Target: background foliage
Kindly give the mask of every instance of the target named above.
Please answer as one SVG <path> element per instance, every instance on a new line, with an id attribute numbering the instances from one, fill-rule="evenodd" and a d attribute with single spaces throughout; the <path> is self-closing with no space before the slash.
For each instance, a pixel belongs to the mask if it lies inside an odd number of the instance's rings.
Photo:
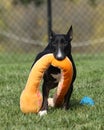
<path id="1" fill-rule="evenodd" d="M 11 50 L 15 52 L 17 51 L 24 52 L 32 52 L 34 51 L 33 47 L 36 48 L 43 46 L 46 46 L 47 42 L 47 5 L 46 0 L 8 0 L 10 1 L 4 0 L 0 0 L 0 50 L 5 51 L 11 51 Z M 83 52 L 92 53 L 104 51 L 104 12 L 104 1 L 102 0 L 71 0 L 60 0 L 60 3 L 56 0 L 52 0 L 52 16 L 53 30 L 58 33 L 66 33 L 71 25 L 73 25 L 74 35 L 73 43 L 72 44 L 74 53 L 75 52 Z M 7 47 L 9 44 L 9 48 Z"/>

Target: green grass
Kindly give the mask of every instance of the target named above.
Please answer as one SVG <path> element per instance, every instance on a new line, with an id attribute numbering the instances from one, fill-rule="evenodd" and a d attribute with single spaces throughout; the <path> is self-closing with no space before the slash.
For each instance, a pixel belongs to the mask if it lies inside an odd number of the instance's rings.
<path id="1" fill-rule="evenodd" d="M 26 115 L 21 112 L 19 106 L 19 101 L 20 95 L 22 91 L 25 86 L 28 76 L 31 65 L 35 56 L 30 54 L 25 55 L 21 54 L 0 54 L 0 130 L 104 130 L 104 93 L 103 95 L 104 89 L 104 55 L 74 55 L 74 58 L 76 62 L 77 70 L 77 77 L 76 81 L 74 85 L 74 91 L 71 100 L 71 109 L 67 111 L 59 109 L 54 109 L 50 108 L 47 116 L 41 117 L 35 114 L 28 114 Z M 84 105 L 84 106 L 80 105 L 79 103 L 81 99 L 84 96 L 88 96 L 92 98 L 95 102 L 95 104 L 93 107 Z"/>

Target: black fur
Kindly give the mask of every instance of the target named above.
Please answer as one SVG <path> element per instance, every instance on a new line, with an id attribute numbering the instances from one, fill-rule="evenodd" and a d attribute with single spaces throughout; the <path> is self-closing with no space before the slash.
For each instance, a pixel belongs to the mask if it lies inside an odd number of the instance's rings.
<path id="1" fill-rule="evenodd" d="M 34 65 L 36 61 L 42 57 L 44 55 L 49 53 L 53 53 L 55 58 L 58 60 L 63 60 L 66 56 L 71 60 L 73 67 L 73 78 L 71 84 L 67 93 L 65 97 L 64 102 L 62 107 L 66 109 L 70 108 L 69 107 L 69 103 L 70 99 L 73 89 L 73 83 L 76 77 L 76 69 L 71 53 L 71 41 L 73 37 L 73 31 L 72 26 L 71 26 L 68 32 L 66 33 L 68 34 L 55 34 L 52 30 L 51 32 L 50 41 L 46 48 L 40 53 L 37 56 L 32 66 Z M 48 110 L 48 101 L 47 101 L 49 94 L 50 89 L 52 89 L 56 87 L 57 87 L 58 83 L 56 79 L 52 76 L 52 74 L 56 74 L 56 75 L 60 73 L 60 69 L 56 68 L 51 65 L 46 71 L 44 74 L 43 78 L 44 80 L 42 88 L 43 98 L 43 103 L 41 109 L 41 111 L 46 110 Z"/>

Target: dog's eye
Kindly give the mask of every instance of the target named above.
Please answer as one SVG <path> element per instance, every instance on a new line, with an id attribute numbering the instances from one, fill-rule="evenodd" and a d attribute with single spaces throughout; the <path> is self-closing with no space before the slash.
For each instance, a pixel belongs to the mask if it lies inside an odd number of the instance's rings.
<path id="1" fill-rule="evenodd" d="M 52 45 L 55 46 L 56 44 L 55 40 L 53 43 L 52 41 Z"/>
<path id="2" fill-rule="evenodd" d="M 62 42 L 64 46 L 65 46 L 69 43 L 63 39 L 61 39 L 61 44 Z"/>
<path id="3" fill-rule="evenodd" d="M 54 40 L 52 43 L 53 47 L 54 45 L 55 47 L 58 42 L 58 40 Z"/>
<path id="4" fill-rule="evenodd" d="M 68 44 L 68 42 L 66 40 L 64 43 L 64 46 L 67 46 Z"/>

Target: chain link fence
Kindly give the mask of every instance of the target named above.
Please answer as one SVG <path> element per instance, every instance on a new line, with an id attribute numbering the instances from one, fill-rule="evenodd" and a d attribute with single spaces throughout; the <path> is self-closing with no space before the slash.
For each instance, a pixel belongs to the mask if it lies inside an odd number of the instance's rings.
<path id="1" fill-rule="evenodd" d="M 41 50 L 47 45 L 48 37 L 47 12 L 47 1 L 45 0 L 0 0 L 0 53 L 32 53 L 36 53 L 36 52 Z M 55 32 L 60 33 L 67 33 L 68 30 L 71 25 L 73 26 L 73 32 L 74 30 L 72 45 L 74 54 L 75 53 L 92 53 L 90 54 L 100 53 L 104 51 L 104 0 L 52 0 L 52 28 Z"/>

